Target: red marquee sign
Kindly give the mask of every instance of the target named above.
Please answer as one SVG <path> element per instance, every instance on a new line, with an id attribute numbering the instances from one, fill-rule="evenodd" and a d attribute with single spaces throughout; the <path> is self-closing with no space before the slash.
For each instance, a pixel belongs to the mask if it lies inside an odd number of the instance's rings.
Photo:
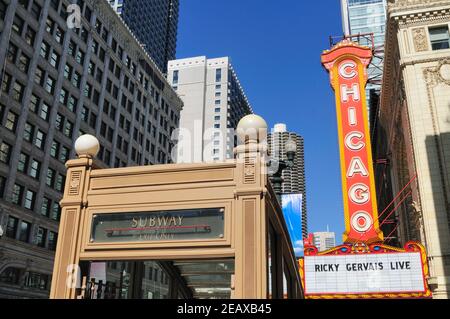
<path id="1" fill-rule="evenodd" d="M 365 87 L 367 80 L 367 68 L 373 55 L 370 48 L 359 46 L 345 39 L 329 51 L 325 51 L 322 55 L 322 63 L 329 72 L 332 86 L 336 94 L 336 104 L 340 150 L 345 220 L 346 230 L 344 234 L 344 243 L 351 243 L 363 242 L 370 243 L 383 241 L 383 234 L 379 228 L 378 213 L 375 188 L 367 110 L 366 105 Z"/>

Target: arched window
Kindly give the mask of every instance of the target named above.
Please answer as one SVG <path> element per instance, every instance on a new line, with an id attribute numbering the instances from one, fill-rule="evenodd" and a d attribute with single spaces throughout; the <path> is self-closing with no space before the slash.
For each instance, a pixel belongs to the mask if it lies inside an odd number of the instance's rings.
<path id="1" fill-rule="evenodd" d="M 0 275 L 0 282 L 2 283 L 15 284 L 19 284 L 20 274 L 22 269 L 18 268 L 11 267 L 7 267 Z"/>

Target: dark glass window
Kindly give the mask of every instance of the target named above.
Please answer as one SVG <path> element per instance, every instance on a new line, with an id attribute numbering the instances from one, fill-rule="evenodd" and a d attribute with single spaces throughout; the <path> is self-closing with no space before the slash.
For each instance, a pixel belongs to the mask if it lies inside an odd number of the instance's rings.
<path id="1" fill-rule="evenodd" d="M 39 179 L 40 171 L 41 167 L 41 163 L 38 161 L 34 159 L 33 159 L 31 163 L 30 170 L 29 176 L 30 174 L 30 176 L 36 179 Z"/>
<path id="2" fill-rule="evenodd" d="M 54 232 L 50 231 L 49 233 L 48 240 L 48 249 L 53 251 L 56 250 L 57 242 L 57 240 L 58 234 Z"/>
<path id="3" fill-rule="evenodd" d="M 51 200 L 46 197 L 43 197 L 43 199 L 41 209 L 41 215 L 48 217 L 50 216 L 51 202 Z"/>
<path id="4" fill-rule="evenodd" d="M 30 142 L 32 141 L 34 133 L 34 126 L 31 124 L 27 122 L 25 125 L 24 133 L 23 137 L 25 141 Z"/>
<path id="5" fill-rule="evenodd" d="M 50 218 L 54 220 L 59 221 L 60 219 L 61 209 L 58 202 L 54 201 L 56 202 L 53 202 L 51 210 Z"/>
<path id="6" fill-rule="evenodd" d="M 25 287 L 34 289 L 43 290 L 47 290 L 49 287 L 49 276 L 47 275 L 42 274 L 33 272 L 28 272 L 25 274 L 24 285 Z"/>
<path id="7" fill-rule="evenodd" d="M 45 142 L 46 134 L 41 131 L 38 129 L 36 134 L 35 145 L 37 147 L 41 149 L 43 149 L 45 146 Z"/>
<path id="8" fill-rule="evenodd" d="M 10 267 L 6 269 L 0 274 L 0 282 L 9 284 L 13 284 L 15 285 L 19 284 L 21 269 L 12 267 Z"/>
<path id="9" fill-rule="evenodd" d="M 26 209 L 33 210 L 34 208 L 36 197 L 36 193 L 30 190 L 27 190 L 25 194 L 25 197 L 24 206 Z"/>
<path id="10" fill-rule="evenodd" d="M 15 239 L 18 227 L 18 219 L 12 216 L 9 216 L 8 219 L 7 223 L 6 232 L 5 234 L 7 237 Z"/>
<path id="11" fill-rule="evenodd" d="M 19 156 L 18 167 L 17 165 L 17 170 L 23 173 L 26 173 L 27 171 L 29 159 L 29 157 L 27 154 L 23 153 L 22 152 Z"/>
<path id="12" fill-rule="evenodd" d="M 2 162 L 6 164 L 9 164 L 11 153 L 11 149 L 12 149 L 11 145 L 8 144 L 4 142 L 3 141 L 0 145 L 0 162 Z"/>
<path id="13" fill-rule="evenodd" d="M 38 227 L 36 239 L 36 245 L 40 247 L 45 247 L 45 243 L 47 235 L 47 230 L 41 227 Z"/>
<path id="14" fill-rule="evenodd" d="M 430 38 L 433 51 L 434 50 L 450 49 L 450 39 L 449 28 L 446 24 L 445 26 L 434 27 L 429 29 Z"/>
<path id="15" fill-rule="evenodd" d="M 21 36 L 24 26 L 24 20 L 20 18 L 20 17 L 16 15 L 14 18 L 12 28 L 12 30 L 18 34 L 20 36 Z"/>
<path id="16" fill-rule="evenodd" d="M 16 184 L 13 187 L 12 199 L 11 200 L 13 204 L 19 205 L 21 204 L 24 190 L 24 187 L 20 185 Z"/>
<path id="17" fill-rule="evenodd" d="M 31 227 L 31 223 L 25 221 L 21 221 L 20 223 L 19 234 L 19 240 L 24 242 L 28 242 L 29 240 Z"/>

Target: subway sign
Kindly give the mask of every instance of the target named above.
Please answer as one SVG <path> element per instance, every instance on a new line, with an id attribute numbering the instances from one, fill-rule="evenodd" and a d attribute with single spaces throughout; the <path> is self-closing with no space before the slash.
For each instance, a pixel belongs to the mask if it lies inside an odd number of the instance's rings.
<path id="1" fill-rule="evenodd" d="M 329 72 L 331 84 L 336 94 L 336 106 L 340 152 L 345 221 L 346 229 L 344 235 L 344 242 L 354 243 L 361 242 L 371 243 L 383 241 L 383 235 L 379 228 L 378 216 L 372 159 L 365 87 L 367 80 L 367 75 L 366 71 L 372 56 L 371 49 L 359 46 L 350 41 L 345 40 L 329 51 L 325 51 L 322 57 L 322 63 Z"/>

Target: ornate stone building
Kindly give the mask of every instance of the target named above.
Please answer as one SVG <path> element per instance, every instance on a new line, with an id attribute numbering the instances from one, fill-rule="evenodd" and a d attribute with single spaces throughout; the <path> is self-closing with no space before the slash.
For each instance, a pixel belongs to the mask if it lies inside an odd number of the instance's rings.
<path id="1" fill-rule="evenodd" d="M 59 202 L 65 187 L 66 169 L 64 163 L 74 156 L 73 145 L 78 136 L 87 133 L 97 136 L 101 144 L 98 158 L 105 167 L 121 167 L 169 163 L 172 145 L 171 134 L 178 126 L 182 102 L 137 39 L 105 0 L 0 0 L 0 214 L 0 227 L 5 231 L 0 240 L 0 298 L 48 298 L 61 213 Z M 69 4 L 78 3 L 82 14 L 80 28 L 70 28 L 67 22 Z"/>
<path id="2" fill-rule="evenodd" d="M 379 194 L 386 194 L 386 188 L 390 188 L 394 202 L 381 217 L 381 222 L 390 220 L 394 223 L 389 230 L 392 234 L 387 234 L 384 227 L 385 236 L 391 235 L 401 245 L 410 240 L 417 240 L 425 244 L 429 258 L 431 278 L 429 279 L 435 298 L 449 298 L 450 282 L 450 105 L 450 0 L 391 0 L 388 4 L 388 12 L 384 74 L 377 125 L 374 138 L 377 165 L 385 165 L 385 174 L 378 174 L 377 186 Z"/>

